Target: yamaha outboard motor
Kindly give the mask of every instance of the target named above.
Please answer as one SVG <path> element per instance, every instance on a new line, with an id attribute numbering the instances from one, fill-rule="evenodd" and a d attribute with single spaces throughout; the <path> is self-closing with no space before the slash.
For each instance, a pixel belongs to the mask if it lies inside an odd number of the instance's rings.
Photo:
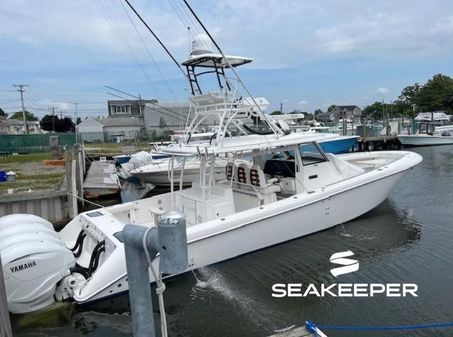
<path id="1" fill-rule="evenodd" d="M 6 215 L 0 218 L 0 247 L 9 311 L 13 313 L 24 313 L 43 309 L 53 304 L 56 285 L 61 279 L 70 274 L 70 269 L 75 265 L 75 258 L 72 252 L 61 239 L 51 223 L 35 215 L 21 214 Z"/>

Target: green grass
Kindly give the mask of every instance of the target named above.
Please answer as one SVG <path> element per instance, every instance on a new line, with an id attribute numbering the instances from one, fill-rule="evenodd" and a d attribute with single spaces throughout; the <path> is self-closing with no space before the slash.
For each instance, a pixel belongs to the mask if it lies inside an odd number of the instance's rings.
<path id="1" fill-rule="evenodd" d="M 41 161 L 51 159 L 50 153 L 46 152 L 42 153 L 21 154 L 17 155 L 10 155 L 4 158 L 0 158 L 0 165 L 2 164 L 19 163 L 23 163 L 35 161 Z"/>
<path id="2" fill-rule="evenodd" d="M 29 189 L 36 190 L 54 190 L 58 188 L 63 180 L 64 174 L 54 173 L 49 174 L 39 174 L 24 176 L 17 176 L 17 177 L 15 182 L 6 182 L 0 183 L 0 193 L 2 194 L 6 193 L 8 189 L 12 188 L 15 194 L 17 192 L 28 191 Z"/>

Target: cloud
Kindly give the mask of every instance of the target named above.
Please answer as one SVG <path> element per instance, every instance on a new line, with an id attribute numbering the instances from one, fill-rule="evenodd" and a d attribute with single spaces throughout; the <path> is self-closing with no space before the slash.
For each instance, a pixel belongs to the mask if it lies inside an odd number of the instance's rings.
<path id="1" fill-rule="evenodd" d="M 453 52 L 453 18 L 452 14 L 453 4 L 448 0 L 438 0 L 431 4 L 421 1 L 402 1 L 384 0 L 372 3 L 355 0 L 348 2 L 333 0 L 327 5 L 315 0 L 299 1 L 254 0 L 242 1 L 227 0 L 212 2 L 193 1 L 192 6 L 226 52 L 254 57 L 256 61 L 256 67 L 267 68 L 291 67 L 303 61 L 343 56 L 404 57 L 417 57 L 429 55 L 447 54 Z M 41 49 L 59 45 L 73 48 L 75 56 L 83 56 L 86 49 L 113 59 L 118 57 L 133 60 L 137 57 L 150 61 L 143 44 L 125 12 L 123 1 L 99 0 L 88 0 L 56 2 L 51 0 L 31 1 L 12 1 L 0 14 L 0 37 L 12 39 L 18 43 Z M 196 21 L 187 17 L 187 11 L 179 0 L 164 2 L 137 0 L 134 5 L 172 52 L 181 60 L 187 56 L 189 48 L 187 25 Z M 139 21 L 128 11 L 146 43 L 158 60 L 169 61 L 166 55 Z M 191 32 L 195 33 L 203 31 L 199 26 L 193 26 Z"/>
<path id="2" fill-rule="evenodd" d="M 297 103 L 300 105 L 304 105 L 308 104 L 308 101 L 306 100 L 302 100 Z"/>
<path id="3" fill-rule="evenodd" d="M 381 87 L 377 89 L 376 92 L 377 94 L 386 95 L 390 92 L 390 90 L 386 88 L 382 87 Z"/>
<path id="4" fill-rule="evenodd" d="M 453 53 L 453 2 L 449 0 L 435 0 L 428 2 L 421 0 L 383 0 L 376 2 L 357 0 L 332 0 L 328 2 L 313 0 L 254 0 L 240 1 L 234 0 L 214 1 L 192 0 L 191 5 L 226 53 L 251 57 L 255 60 L 251 65 L 239 70 L 258 94 L 266 94 L 275 105 L 281 103 L 281 97 L 288 97 L 291 101 L 287 108 L 296 108 L 301 91 L 305 96 L 304 111 L 324 105 L 318 102 L 350 102 L 366 95 L 370 100 L 394 93 L 405 85 L 426 80 L 433 71 L 450 73 L 452 64 L 445 65 Z M 37 1 L 17 0 L 9 2 L 0 12 L 0 86 L 7 87 L 19 80 L 50 94 L 41 94 L 57 102 L 67 101 L 84 96 L 88 102 L 93 95 L 106 98 L 103 86 L 107 84 L 160 99 L 167 93 L 169 102 L 173 100 L 160 74 L 171 84 L 176 96 L 182 100 L 186 97 L 183 78 L 170 59 L 138 20 L 128 11 L 141 36 L 136 31 L 124 9 L 122 0 Z M 188 15 L 181 0 L 156 1 L 136 0 L 132 3 L 180 63 L 189 55 L 190 45 L 187 26 L 196 21 Z M 191 35 L 201 32 L 201 27 L 191 25 Z M 260 71 L 263 75 L 259 82 L 254 80 Z M 59 97 L 56 91 L 65 91 Z M 393 73 L 384 71 L 393 68 Z M 389 88 L 387 92 L 378 91 Z"/>

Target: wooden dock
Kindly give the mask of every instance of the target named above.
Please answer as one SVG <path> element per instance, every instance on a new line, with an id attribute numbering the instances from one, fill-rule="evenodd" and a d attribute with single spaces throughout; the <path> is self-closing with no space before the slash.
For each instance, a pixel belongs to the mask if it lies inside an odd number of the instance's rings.
<path id="1" fill-rule="evenodd" d="M 383 136 L 365 137 L 367 138 L 361 137 L 357 143 L 358 147 L 356 150 L 360 152 L 365 151 L 388 150 L 401 150 L 401 144 L 397 136 L 389 136 Z"/>
<path id="2" fill-rule="evenodd" d="M 320 337 L 328 337 L 322 331 L 317 328 L 316 329 L 316 334 L 315 334 L 311 332 L 305 327 L 293 327 L 295 328 L 290 328 L 282 330 L 268 337 L 315 337 L 313 336 Z"/>
<path id="3" fill-rule="evenodd" d="M 116 195 L 120 193 L 121 185 L 118 177 L 116 171 L 115 164 L 105 161 L 93 161 L 87 173 L 87 175 L 83 184 L 84 197 L 90 199 L 95 199 L 103 196 L 112 195 Z"/>

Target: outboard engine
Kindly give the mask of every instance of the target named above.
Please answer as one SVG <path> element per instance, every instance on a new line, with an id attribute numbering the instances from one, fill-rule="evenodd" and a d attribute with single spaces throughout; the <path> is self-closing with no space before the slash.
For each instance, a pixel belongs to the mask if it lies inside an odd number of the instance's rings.
<path id="1" fill-rule="evenodd" d="M 61 239 L 51 223 L 36 215 L 20 214 L 6 215 L 0 218 L 0 250 L 9 310 L 12 313 L 24 313 L 39 310 L 49 306 L 54 303 L 54 296 L 57 283 L 70 273 L 70 269 L 75 263 L 75 258 L 72 252 Z"/>

